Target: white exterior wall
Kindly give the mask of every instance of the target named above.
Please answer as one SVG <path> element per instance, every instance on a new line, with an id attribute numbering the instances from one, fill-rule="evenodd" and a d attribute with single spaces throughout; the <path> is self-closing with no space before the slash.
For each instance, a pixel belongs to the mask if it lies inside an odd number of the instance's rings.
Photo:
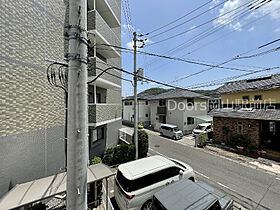
<path id="1" fill-rule="evenodd" d="M 146 105 L 146 100 L 138 100 L 138 121 L 140 124 L 150 122 L 151 117 L 150 114 L 150 101 L 148 101 L 148 105 Z M 133 118 L 132 117 L 134 114 L 134 101 L 132 100 L 125 100 L 133 103 L 131 104 L 133 105 L 125 105 L 124 100 L 123 103 L 123 119 L 127 121 L 134 122 Z M 146 115 L 146 114 L 148 114 L 147 118 Z"/>
<path id="2" fill-rule="evenodd" d="M 177 125 L 179 129 L 183 131 L 185 133 L 190 133 L 197 125 L 198 124 L 205 122 L 203 121 L 195 118 L 194 120 L 194 124 L 190 125 L 187 124 L 187 118 L 196 116 L 207 115 L 208 106 L 207 99 L 194 98 L 194 102 L 195 104 L 191 110 L 191 106 L 187 107 L 187 99 L 167 99 L 166 102 L 167 111 L 166 116 L 166 123 L 169 124 Z M 152 101 L 151 102 L 151 124 L 154 128 L 154 129 L 158 131 L 161 123 L 159 121 L 159 117 L 157 114 L 157 108 L 159 105 L 159 100 L 154 100 Z M 177 104 L 177 106 L 174 110 L 174 102 L 171 101 L 175 101 L 175 104 Z M 182 109 L 177 108 L 179 103 L 180 103 L 180 108 Z M 204 105 L 200 103 L 204 102 Z M 168 106 L 168 102 L 169 100 L 169 104 Z"/>

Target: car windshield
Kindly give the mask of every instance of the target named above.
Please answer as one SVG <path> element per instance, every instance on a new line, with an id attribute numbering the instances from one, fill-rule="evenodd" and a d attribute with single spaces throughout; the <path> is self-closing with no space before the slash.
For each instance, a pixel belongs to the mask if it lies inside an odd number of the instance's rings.
<path id="1" fill-rule="evenodd" d="M 173 128 L 175 132 L 179 131 L 179 129 L 180 128 L 177 127 Z"/>
<path id="2" fill-rule="evenodd" d="M 194 129 L 199 130 L 205 130 L 206 126 L 203 126 L 199 125 Z"/>

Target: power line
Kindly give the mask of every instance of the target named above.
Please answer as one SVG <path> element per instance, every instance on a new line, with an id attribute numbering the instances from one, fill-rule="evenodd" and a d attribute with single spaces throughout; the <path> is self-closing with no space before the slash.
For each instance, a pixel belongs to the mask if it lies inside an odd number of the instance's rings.
<path id="1" fill-rule="evenodd" d="M 240 8 L 241 8 L 247 5 L 247 7 L 250 3 L 252 4 L 260 0 L 252 0 L 238 7 L 223 14 L 218 16 L 203 23 L 199 25 L 182 32 L 179 33 L 169 37 L 156 42 L 154 42 L 150 44 L 146 45 L 147 46 L 151 46 L 156 44 L 161 43 L 168 40 L 175 38 L 186 33 L 196 29 L 209 23 L 224 16 L 237 10 Z"/>
<path id="2" fill-rule="evenodd" d="M 280 49 L 280 47 L 279 47 L 265 51 L 261 53 L 256 54 L 248 56 L 241 56 L 256 50 L 260 48 L 258 46 L 257 48 L 253 49 L 241 54 L 234 57 L 217 65 L 218 66 L 228 63 L 235 60 L 250 58 L 266 55 L 266 54 L 277 51 Z M 170 83 L 171 84 L 188 78 L 199 74 L 210 70 L 217 67 L 209 67 L 211 68 L 204 69 L 198 72 L 190 74 L 175 80 Z M 276 42 L 271 42 L 274 43 Z"/>
<path id="3" fill-rule="evenodd" d="M 191 21 L 212 10 L 219 6 L 227 1 L 228 0 L 223 1 L 225 2 L 220 3 L 217 5 L 207 10 L 202 13 L 179 24 L 171 28 L 159 33 L 154 35 L 151 37 L 149 38 L 153 38 L 176 28 Z M 166 24 L 163 26 L 148 33 L 149 34 L 153 33 L 172 24 L 195 12 L 205 6 L 212 2 L 214 0 L 211 0 L 191 11 L 179 18 L 175 20 L 170 22 L 171 23 Z"/>
<path id="4" fill-rule="evenodd" d="M 202 32 L 192 38 L 187 40 L 182 43 L 164 53 L 177 53 L 182 50 L 186 48 L 186 44 L 188 47 L 202 40 L 212 34 L 218 31 L 219 31 L 227 25 L 234 21 L 236 19 L 244 16 L 247 15 L 248 11 L 246 11 L 238 15 L 236 15 L 236 13 L 230 16 L 230 17 L 235 16 L 233 19 L 232 17 L 230 21 L 225 24 L 219 26 L 218 28 L 214 26 L 212 26 L 208 28 Z M 156 63 L 151 61 L 150 63 L 155 64 L 153 63 Z"/>
<path id="5" fill-rule="evenodd" d="M 162 82 L 158 81 L 142 76 L 140 76 L 138 75 L 137 77 L 153 83 L 154 83 L 168 87 L 174 88 L 176 89 L 178 89 L 187 90 L 184 88 L 172 85 Z M 130 72 L 126 70 L 125 70 L 122 68 L 117 67 L 103 62 L 97 61 L 95 61 L 99 63 L 106 64 L 108 66 L 112 67 L 117 70 L 123 72 L 127 74 L 135 76 L 133 75 L 135 74 Z"/>
<path id="6" fill-rule="evenodd" d="M 232 70 L 240 71 L 251 72 L 255 70 L 250 70 L 238 68 L 232 67 L 226 67 L 219 65 L 213 65 L 205 63 L 199 62 L 194 61 L 185 59 L 184 58 L 172 57 L 163 55 L 153 54 L 155 53 L 150 53 L 142 51 L 137 51 L 137 53 L 157 57 L 173 60 L 184 62 L 191 64 L 199 65 L 204 66 L 215 68 L 218 68 Z M 127 48 L 125 48 L 117 46 L 105 44 L 100 44 L 98 45 L 110 46 L 119 49 L 130 51 L 132 51 L 131 49 Z M 98 48 L 97 49 L 106 50 L 110 50 L 112 49 Z"/>
<path id="7" fill-rule="evenodd" d="M 231 80 L 236 79 L 247 76 L 254 74 L 263 72 L 268 71 L 280 69 L 280 67 L 269 67 L 271 68 L 267 68 L 254 72 L 248 73 L 235 76 L 228 77 L 218 80 L 214 80 L 207 82 L 197 84 L 185 87 L 191 89 L 195 89 L 205 87 L 215 86 L 218 85 L 223 84 L 230 81 Z"/>

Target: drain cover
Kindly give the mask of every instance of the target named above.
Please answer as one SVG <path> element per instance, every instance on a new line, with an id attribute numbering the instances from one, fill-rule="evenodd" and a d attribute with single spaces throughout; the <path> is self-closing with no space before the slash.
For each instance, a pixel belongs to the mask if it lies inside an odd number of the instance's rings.
<path id="1" fill-rule="evenodd" d="M 160 145 L 154 145 L 154 147 L 160 147 Z"/>

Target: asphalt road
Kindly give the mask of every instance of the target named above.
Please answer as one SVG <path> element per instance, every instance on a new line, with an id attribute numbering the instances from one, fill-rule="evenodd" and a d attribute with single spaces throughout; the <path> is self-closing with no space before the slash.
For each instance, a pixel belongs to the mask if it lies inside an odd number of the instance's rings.
<path id="1" fill-rule="evenodd" d="M 150 154 L 160 154 L 186 162 L 195 170 L 198 180 L 203 181 L 223 191 L 238 203 L 249 209 L 271 209 L 280 210 L 280 181 L 279 177 L 266 173 L 260 170 L 245 166 L 233 161 L 209 153 L 202 151 L 204 150 L 194 148 L 177 143 L 170 139 L 149 132 Z"/>

